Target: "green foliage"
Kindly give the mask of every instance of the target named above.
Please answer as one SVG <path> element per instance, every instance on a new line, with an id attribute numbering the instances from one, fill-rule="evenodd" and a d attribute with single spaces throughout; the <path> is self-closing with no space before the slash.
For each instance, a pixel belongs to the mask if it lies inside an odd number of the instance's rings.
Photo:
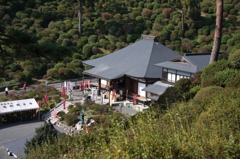
<path id="1" fill-rule="evenodd" d="M 229 59 L 229 60 L 231 64 L 234 68 L 239 69 L 240 67 L 240 50 L 236 50 L 234 53 L 230 54 Z"/>
<path id="2" fill-rule="evenodd" d="M 215 96 L 219 93 L 224 90 L 222 87 L 218 86 L 210 86 L 208 87 L 207 87 L 200 89 L 194 97 L 194 100 L 198 102 L 210 102 L 213 98 Z"/>
<path id="3" fill-rule="evenodd" d="M 19 89 L 18 86 L 13 86 L 13 90 L 18 90 Z"/>
<path id="4" fill-rule="evenodd" d="M 182 91 L 183 92 L 188 92 L 190 90 L 191 86 L 191 84 L 192 84 L 190 79 L 185 78 L 181 78 L 181 79 L 177 81 L 174 85 L 174 87 Z"/>
<path id="5" fill-rule="evenodd" d="M 26 146 L 25 150 L 24 150 L 26 154 L 27 154 L 36 149 L 38 147 L 36 146 L 40 146 L 44 143 L 47 142 L 48 144 L 53 143 L 53 142 L 56 138 L 56 135 L 57 133 L 53 126 L 49 124 L 45 123 L 44 124 L 42 127 L 38 128 L 36 128 L 36 134 L 31 140 L 26 142 L 25 145 Z"/>
<path id="6" fill-rule="evenodd" d="M 30 98 L 34 98 L 36 95 L 36 93 L 34 92 L 28 92 L 29 99 Z"/>
<path id="7" fill-rule="evenodd" d="M 215 79 L 213 79 L 216 73 L 220 71 L 222 71 L 226 68 L 229 68 L 230 66 L 230 65 L 229 61 L 223 60 L 219 61 L 218 61 L 211 64 L 207 66 L 202 70 L 201 79 L 201 86 L 204 87 L 208 86 L 212 84 L 211 81 L 209 84 L 209 81 L 213 80 Z"/>
<path id="8" fill-rule="evenodd" d="M 236 76 L 236 77 L 232 79 L 227 82 L 226 87 L 231 88 L 240 88 L 240 81 L 239 83 L 240 79 L 240 75 Z"/>
<path id="9" fill-rule="evenodd" d="M 97 35 L 91 35 L 90 37 L 89 35 L 88 42 L 89 43 L 96 43 L 97 41 Z"/>
<path id="10" fill-rule="evenodd" d="M 198 103 L 193 100 L 186 103 L 179 103 L 167 111 L 162 111 L 153 107 L 146 112 L 138 114 L 129 118 L 127 122 L 123 125 L 118 125 L 117 114 L 112 115 L 113 119 L 109 121 L 111 126 L 106 128 L 99 126 L 89 127 L 89 133 L 87 134 L 83 131 L 74 137 L 62 137 L 52 144 L 47 143 L 28 154 L 26 158 L 47 158 L 51 155 L 52 158 L 61 158 L 63 155 L 67 158 L 99 158 L 99 154 L 103 158 L 238 158 L 240 153 L 239 140 L 239 121 L 238 117 L 240 112 L 239 105 L 239 99 L 237 98 L 240 94 L 239 89 L 226 89 L 220 88 L 221 90 L 212 97 L 208 103 Z M 97 119 L 104 119 L 104 116 L 97 116 Z"/>
<path id="11" fill-rule="evenodd" d="M 75 124 L 79 121 L 78 116 L 71 114 L 67 114 L 64 118 L 64 120 L 68 126 L 75 126 Z"/>
<path id="12" fill-rule="evenodd" d="M 216 72 L 215 75 L 214 85 L 220 86 L 224 87 L 227 83 L 229 81 L 233 79 L 240 74 L 240 70 L 227 68 L 225 70 Z"/>
<path id="13" fill-rule="evenodd" d="M 61 117 L 62 119 L 63 117 L 65 114 L 65 112 L 64 111 L 61 111 L 57 113 L 57 116 Z"/>

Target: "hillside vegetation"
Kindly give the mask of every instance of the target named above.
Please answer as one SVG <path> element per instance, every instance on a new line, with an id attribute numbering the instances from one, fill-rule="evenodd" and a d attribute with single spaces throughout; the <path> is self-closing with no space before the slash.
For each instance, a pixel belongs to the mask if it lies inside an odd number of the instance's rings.
<path id="1" fill-rule="evenodd" d="M 159 42 L 180 53 L 191 52 L 210 52 L 212 48 L 213 36 L 213 32 L 215 28 L 215 1 L 205 1 L 198 0 L 193 3 L 191 1 L 165 0 L 149 0 L 145 1 L 137 0 L 120 1 L 114 0 L 85 0 L 81 1 L 73 0 L 27 0 L 29 1 L 18 0 L 10 1 L 2 0 L 0 3 L 0 53 L 0 77 L 1 81 L 31 82 L 32 78 L 44 78 L 48 80 L 76 78 L 82 75 L 82 72 L 85 68 L 80 61 L 102 56 L 125 47 L 139 39 L 142 34 L 153 35 L 158 36 Z M 240 20 L 240 2 L 237 0 L 224 0 L 224 10 L 223 33 L 220 52 L 228 52 L 239 49 L 240 34 L 239 30 Z M 80 24 L 78 17 L 81 17 Z"/>

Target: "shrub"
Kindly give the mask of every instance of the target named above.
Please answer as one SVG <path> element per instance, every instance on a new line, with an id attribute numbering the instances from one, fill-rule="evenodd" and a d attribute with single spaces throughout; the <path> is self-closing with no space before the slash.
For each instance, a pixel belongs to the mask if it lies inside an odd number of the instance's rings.
<path id="1" fill-rule="evenodd" d="M 75 126 L 75 125 L 79 120 L 77 116 L 72 114 L 67 114 L 64 119 L 64 120 L 68 126 Z"/>
<path id="2" fill-rule="evenodd" d="M 227 46 L 233 46 L 235 42 L 235 39 L 233 38 L 229 38 L 227 41 Z"/>
<path id="3" fill-rule="evenodd" d="M 240 48 L 238 51 L 237 49 L 234 53 L 230 54 L 229 59 L 230 62 L 233 67 L 237 69 L 240 68 Z"/>
<path id="4" fill-rule="evenodd" d="M 227 83 L 229 81 L 233 79 L 240 74 L 240 71 L 236 69 L 234 69 L 226 68 L 226 69 L 222 71 L 216 72 L 215 77 L 215 85 L 224 87 Z"/>
<path id="5" fill-rule="evenodd" d="M 69 105 L 68 108 L 69 111 L 75 106 L 73 105 Z"/>
<path id="6" fill-rule="evenodd" d="M 28 94 L 29 98 L 34 98 L 36 95 L 36 93 L 34 92 L 29 92 Z"/>
<path id="7" fill-rule="evenodd" d="M 209 86 L 211 87 L 207 87 L 200 89 L 194 97 L 193 99 L 196 101 L 200 102 L 209 101 L 217 94 L 222 91 L 224 90 L 224 88 L 217 86 Z"/>
<path id="8" fill-rule="evenodd" d="M 71 109 L 70 108 L 70 113 L 72 113 L 76 114 L 80 112 L 80 109 L 75 107 Z"/>
<path id="9" fill-rule="evenodd" d="M 238 20 L 236 19 L 238 19 L 236 15 L 230 15 L 229 14 L 228 19 L 230 22 L 234 22 Z"/>
<path id="10" fill-rule="evenodd" d="M 13 90 L 18 90 L 19 87 L 17 86 L 13 86 Z"/>
<path id="11" fill-rule="evenodd" d="M 184 78 L 182 78 L 176 82 L 174 86 L 176 88 L 182 91 L 183 92 L 188 92 L 190 90 L 191 84 L 192 84 L 190 79 Z"/>
<path id="12" fill-rule="evenodd" d="M 0 97 L 0 101 L 8 101 L 8 98 L 6 97 L 2 97 L 1 99 Z"/>
<path id="13" fill-rule="evenodd" d="M 231 36 L 227 34 L 224 34 L 222 37 L 221 42 L 222 44 L 226 44 L 228 39 L 232 37 Z"/>
<path id="14" fill-rule="evenodd" d="M 88 43 L 96 43 L 98 39 L 97 35 L 90 35 L 88 39 Z"/>
<path id="15" fill-rule="evenodd" d="M 210 80 L 212 76 L 213 78 L 217 72 L 222 71 L 225 69 L 230 67 L 230 62 L 225 60 L 221 60 L 223 61 L 218 61 L 206 66 L 202 71 L 201 78 L 201 85 L 202 87 L 206 87 L 208 82 L 209 82 L 209 78 Z"/>
<path id="16" fill-rule="evenodd" d="M 162 109 L 167 109 L 168 105 L 178 101 L 181 101 L 183 99 L 183 95 L 181 91 L 178 89 L 174 87 L 168 87 L 164 92 L 164 93 L 160 95 L 158 100 L 157 103 L 162 105 L 161 108 Z"/>
<path id="17" fill-rule="evenodd" d="M 65 112 L 64 111 L 61 111 L 57 113 L 57 116 L 61 117 L 62 119 L 63 117 L 65 114 Z"/>
<path id="18" fill-rule="evenodd" d="M 101 124 L 105 122 L 106 120 L 106 116 L 104 115 L 97 115 L 91 118 L 98 124 Z"/>
<path id="19" fill-rule="evenodd" d="M 240 81 L 239 83 L 240 79 L 240 75 L 237 76 L 231 80 L 227 82 L 226 87 L 236 88 L 240 88 Z"/>

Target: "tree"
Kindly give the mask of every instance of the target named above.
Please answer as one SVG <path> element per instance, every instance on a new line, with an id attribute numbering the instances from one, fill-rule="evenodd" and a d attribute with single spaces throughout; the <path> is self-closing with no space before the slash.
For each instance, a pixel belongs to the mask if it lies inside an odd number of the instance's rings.
<path id="1" fill-rule="evenodd" d="M 200 8 L 200 4 L 202 0 L 168 0 L 170 4 L 174 6 L 177 10 L 178 11 L 182 14 L 182 32 L 183 34 L 185 30 L 184 26 L 185 20 L 185 15 L 187 12 L 187 16 L 193 19 L 198 19 L 200 16 L 201 11 Z"/>
<path id="2" fill-rule="evenodd" d="M 223 0 L 216 0 L 216 24 L 214 36 L 214 40 L 213 47 L 210 59 L 209 64 L 214 63 L 212 62 L 217 61 L 220 47 L 221 41 L 222 29 L 223 13 Z"/>
<path id="3" fill-rule="evenodd" d="M 57 133 L 52 124 L 48 123 L 45 122 L 43 126 L 39 128 L 36 128 L 36 134 L 31 140 L 26 142 L 25 145 L 26 147 L 24 151 L 26 152 L 24 153 L 28 153 L 32 150 L 37 148 L 36 147 L 41 145 L 44 142 L 48 142 L 52 143 L 56 137 Z"/>
<path id="4" fill-rule="evenodd" d="M 79 19 L 78 23 L 79 27 L 78 28 L 79 36 L 83 35 L 82 34 L 82 16 L 83 6 L 86 6 L 87 8 L 92 7 L 94 7 L 94 0 L 87 0 L 89 1 L 81 0 L 76 1 L 78 2 L 78 19 Z"/>

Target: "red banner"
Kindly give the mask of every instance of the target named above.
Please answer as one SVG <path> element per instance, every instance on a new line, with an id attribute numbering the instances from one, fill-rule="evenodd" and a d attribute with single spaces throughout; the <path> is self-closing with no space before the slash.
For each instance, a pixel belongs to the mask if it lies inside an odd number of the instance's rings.
<path id="1" fill-rule="evenodd" d="M 37 101 L 37 103 L 40 109 L 41 105 L 41 102 L 39 101 Z"/>
<path id="2" fill-rule="evenodd" d="M 137 94 L 134 94 L 133 101 L 133 105 L 136 105 L 137 103 Z"/>
<path id="3" fill-rule="evenodd" d="M 88 80 L 87 83 L 89 90 L 90 88 L 90 80 Z"/>
<path id="4" fill-rule="evenodd" d="M 116 90 L 114 89 L 112 93 L 112 99 L 113 101 L 116 94 Z"/>
<path id="5" fill-rule="evenodd" d="M 66 109 L 66 99 L 63 99 L 63 109 Z"/>
<path id="6" fill-rule="evenodd" d="M 46 104 L 49 104 L 48 97 L 47 95 L 44 95 L 44 100 Z"/>
<path id="7" fill-rule="evenodd" d="M 79 85 L 79 91 L 83 91 L 83 82 L 80 82 Z"/>
<path id="8" fill-rule="evenodd" d="M 86 124 L 86 130 L 85 128 L 86 133 L 89 133 L 88 126 Z"/>
<path id="9" fill-rule="evenodd" d="M 66 87 L 62 87 L 62 96 L 65 96 L 66 94 Z"/>
<path id="10" fill-rule="evenodd" d="M 53 111 L 54 115 L 53 113 L 54 118 L 57 118 L 57 115 L 56 108 L 54 108 L 54 113 Z"/>
<path id="11" fill-rule="evenodd" d="M 86 90 L 87 85 L 87 81 L 84 81 L 84 90 Z"/>

